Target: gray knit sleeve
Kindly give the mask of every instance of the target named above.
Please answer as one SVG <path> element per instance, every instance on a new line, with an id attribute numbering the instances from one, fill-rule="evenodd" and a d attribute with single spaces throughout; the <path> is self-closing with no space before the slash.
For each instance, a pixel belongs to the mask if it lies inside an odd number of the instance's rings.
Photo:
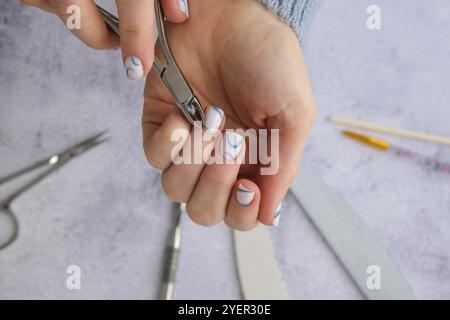
<path id="1" fill-rule="evenodd" d="M 308 24 L 318 5 L 319 0 L 256 0 L 278 16 L 289 25 L 293 28 L 302 43 L 303 44 Z"/>

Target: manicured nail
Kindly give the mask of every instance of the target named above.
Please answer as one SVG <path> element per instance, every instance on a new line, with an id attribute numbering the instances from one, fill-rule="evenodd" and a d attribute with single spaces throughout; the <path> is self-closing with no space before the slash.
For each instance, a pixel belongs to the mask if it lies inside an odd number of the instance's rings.
<path id="1" fill-rule="evenodd" d="M 239 154 L 241 150 L 244 143 L 244 138 L 240 135 L 234 132 L 227 131 L 223 137 L 223 140 L 221 146 L 220 151 L 223 157 L 227 160 L 235 160 Z"/>
<path id="2" fill-rule="evenodd" d="M 273 221 L 273 225 L 274 227 L 278 227 L 280 222 L 282 207 L 282 202 L 280 202 L 276 210 Z"/>
<path id="3" fill-rule="evenodd" d="M 187 0 L 178 0 L 179 8 L 188 18 L 189 16 L 189 9 L 188 5 Z"/>
<path id="4" fill-rule="evenodd" d="M 131 80 L 139 80 L 143 78 L 144 76 L 143 64 L 140 58 L 135 56 L 128 56 L 125 60 L 124 64 L 125 66 L 127 77 Z"/>
<path id="5" fill-rule="evenodd" d="M 240 183 L 236 190 L 236 199 L 239 204 L 243 206 L 247 206 L 250 205 L 254 198 L 255 193 L 251 190 L 247 188 L 246 188 L 241 184 Z"/>
<path id="6" fill-rule="evenodd" d="M 218 107 L 212 106 L 207 109 L 206 114 L 206 119 L 205 123 L 206 131 L 209 134 L 215 134 L 219 129 L 222 123 L 224 116 L 224 112 Z"/>

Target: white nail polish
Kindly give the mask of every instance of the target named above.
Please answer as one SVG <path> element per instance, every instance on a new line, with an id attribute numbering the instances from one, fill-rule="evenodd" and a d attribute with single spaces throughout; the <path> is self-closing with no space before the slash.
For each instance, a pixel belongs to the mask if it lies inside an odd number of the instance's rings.
<path id="1" fill-rule="evenodd" d="M 187 0 L 178 0 L 179 8 L 188 18 L 189 16 L 189 9 L 188 5 Z"/>
<path id="2" fill-rule="evenodd" d="M 215 134 L 219 129 L 222 123 L 224 116 L 224 112 L 218 107 L 212 106 L 207 109 L 206 114 L 206 118 L 205 122 L 206 132 L 209 134 Z"/>
<path id="3" fill-rule="evenodd" d="M 219 150 L 221 155 L 227 160 L 235 160 L 238 156 L 241 150 L 244 143 L 244 138 L 240 135 L 234 132 L 227 131 L 223 137 L 223 140 L 220 146 Z"/>
<path id="4" fill-rule="evenodd" d="M 241 184 L 240 183 L 236 190 L 236 199 L 239 204 L 243 206 L 247 206 L 250 205 L 254 198 L 255 193 L 251 190 L 247 188 L 246 188 Z"/>
<path id="5" fill-rule="evenodd" d="M 127 77 L 131 80 L 139 80 L 143 78 L 144 76 L 143 64 L 140 58 L 135 56 L 128 56 L 125 60 L 124 64 L 125 66 Z"/>
<path id="6" fill-rule="evenodd" d="M 274 227 L 278 227 L 280 222 L 282 207 L 282 202 L 280 202 L 276 210 L 273 221 L 273 225 Z"/>

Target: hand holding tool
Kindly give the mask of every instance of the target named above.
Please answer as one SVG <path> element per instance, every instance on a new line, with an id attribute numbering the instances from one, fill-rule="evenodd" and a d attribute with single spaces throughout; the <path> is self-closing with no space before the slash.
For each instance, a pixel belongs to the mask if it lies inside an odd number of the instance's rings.
<path id="1" fill-rule="evenodd" d="M 193 126 L 204 128 L 205 124 L 205 116 L 204 111 L 200 103 L 180 69 L 170 50 L 166 37 L 164 23 L 164 18 L 160 2 L 159 0 L 155 0 L 155 13 L 159 39 L 167 64 L 164 64 L 159 58 L 155 56 L 153 68 L 159 75 L 172 97 L 174 101 L 185 117 Z M 101 7 L 96 5 L 101 14 L 105 22 L 111 30 L 118 35 L 120 35 L 119 26 L 119 19 L 115 16 Z"/>

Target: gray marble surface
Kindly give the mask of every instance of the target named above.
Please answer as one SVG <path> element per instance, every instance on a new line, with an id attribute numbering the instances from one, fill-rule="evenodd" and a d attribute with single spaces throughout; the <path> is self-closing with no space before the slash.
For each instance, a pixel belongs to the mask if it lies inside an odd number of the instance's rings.
<path id="1" fill-rule="evenodd" d="M 164 247 L 174 208 L 161 192 L 158 172 L 147 166 L 141 147 L 140 119 L 143 83 L 131 83 L 125 79 L 118 51 L 96 52 L 80 44 L 54 17 L 9 0 L 0 2 L 0 176 L 60 149 L 100 130 L 108 129 L 112 140 L 76 160 L 15 201 L 13 206 L 21 225 L 20 237 L 13 245 L 0 252 L 0 298 L 125 299 L 152 299 L 157 297 Z M 450 298 L 450 177 L 425 170 L 415 164 L 359 145 L 342 137 L 337 128 L 326 122 L 326 117 L 334 114 L 450 136 L 450 2 L 446 0 L 424 1 L 415 0 L 375 1 L 382 10 L 382 30 L 371 31 L 366 28 L 366 8 L 374 1 L 358 0 L 324 0 L 310 28 L 305 54 L 319 108 L 319 118 L 306 149 L 304 161 L 313 168 L 355 208 L 399 267 L 419 299 Z M 280 266 L 291 298 L 358 299 L 362 297 L 309 220 L 289 194 L 280 228 L 271 232 Z M 234 261 L 230 231 L 223 224 L 213 228 L 200 227 L 183 219 L 183 242 L 176 297 L 188 299 L 236 299 L 241 297 Z M 392 142 L 450 162 L 450 147 L 392 137 Z M 82 289 L 74 292 L 66 289 L 66 266 L 78 264 L 82 270 Z"/>

